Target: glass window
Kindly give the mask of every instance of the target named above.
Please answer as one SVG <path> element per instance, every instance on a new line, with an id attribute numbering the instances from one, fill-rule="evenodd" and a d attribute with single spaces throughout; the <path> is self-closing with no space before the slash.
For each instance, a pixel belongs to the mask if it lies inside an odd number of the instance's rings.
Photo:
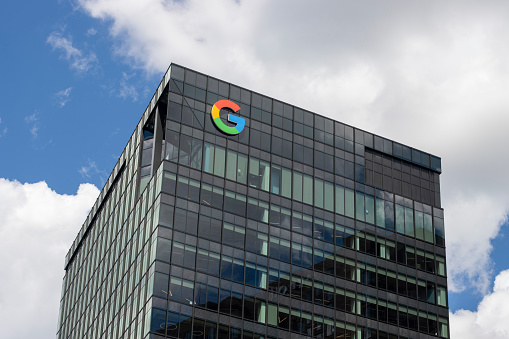
<path id="1" fill-rule="evenodd" d="M 170 292 L 169 290 L 170 299 L 178 301 L 187 304 L 194 304 L 194 283 L 191 281 L 185 280 L 178 278 L 172 276 L 170 280 Z"/>
<path id="2" fill-rule="evenodd" d="M 200 214 L 199 225 L 199 231 L 200 237 L 208 238 L 217 241 L 215 242 L 220 242 L 221 236 L 222 223 L 221 220 L 216 219 L 201 215 Z"/>
<path id="3" fill-rule="evenodd" d="M 435 303 L 436 302 L 435 297 L 435 284 L 431 282 L 427 282 L 427 301 L 431 303 Z"/>
<path id="4" fill-rule="evenodd" d="M 351 218 L 354 218 L 354 192 L 352 189 L 346 188 L 345 189 L 345 215 Z"/>
<path id="5" fill-rule="evenodd" d="M 264 190 L 269 191 L 270 167 L 269 163 L 259 160 L 255 158 L 251 157 L 249 163 L 249 186 Z"/>
<path id="6" fill-rule="evenodd" d="M 379 198 L 377 198 L 376 201 L 376 225 L 380 227 L 385 227 L 385 213 L 384 200 Z"/>
<path id="7" fill-rule="evenodd" d="M 388 290 L 394 293 L 397 293 L 397 284 L 396 273 L 391 271 L 387 271 L 387 290 Z"/>
<path id="8" fill-rule="evenodd" d="M 418 250 L 416 250 L 416 261 L 417 269 L 424 270 L 425 270 L 426 264 L 424 251 Z"/>
<path id="9" fill-rule="evenodd" d="M 223 196 L 224 192 L 222 188 L 217 187 L 204 183 L 202 183 L 201 199 L 201 203 L 218 209 L 222 209 L 223 200 Z"/>
<path id="10" fill-rule="evenodd" d="M 438 305 L 445 307 L 447 307 L 447 290 L 446 288 L 441 286 L 437 286 L 437 301 Z"/>
<path id="11" fill-rule="evenodd" d="M 268 237 L 266 234 L 260 233 L 256 231 L 248 229 L 246 232 L 247 232 L 247 237 L 248 241 L 246 243 L 246 249 L 263 255 L 267 255 L 268 253 Z"/>
<path id="12" fill-rule="evenodd" d="M 231 191 L 225 190 L 224 205 L 224 209 L 229 212 L 240 215 L 245 215 L 246 213 L 246 197 L 243 195 Z"/>
<path id="13" fill-rule="evenodd" d="M 355 192 L 356 198 L 356 219 L 361 221 L 365 221 L 365 214 L 366 210 L 365 208 L 364 193 L 357 191 Z"/>
<path id="14" fill-rule="evenodd" d="M 431 253 L 426 252 L 425 255 L 425 269 L 426 271 L 431 273 L 435 273 L 435 268 L 436 266 L 434 258 L 434 255 Z"/>
<path id="15" fill-rule="evenodd" d="M 267 223 L 269 218 L 269 204 L 263 201 L 258 200 L 253 198 L 248 198 L 248 218 L 258 221 Z"/>
<path id="16" fill-rule="evenodd" d="M 166 310 L 159 309 L 155 308 L 152 308 L 152 314 L 150 324 L 150 331 L 153 332 L 163 335 L 165 335 L 166 327 L 167 326 L 166 321 Z"/>
<path id="17" fill-rule="evenodd" d="M 277 305 L 270 303 L 268 304 L 267 313 L 267 321 L 268 325 L 274 326 L 278 326 L 279 320 L 278 318 Z"/>
<path id="18" fill-rule="evenodd" d="M 213 174 L 219 176 L 224 177 L 225 173 L 225 149 L 221 147 L 214 145 L 210 144 L 206 142 L 204 148 L 203 165 L 203 169 L 205 172 Z"/>
<path id="19" fill-rule="evenodd" d="M 438 328 L 437 317 L 428 313 L 427 318 L 426 320 L 426 314 L 425 312 L 421 312 L 419 313 L 421 322 L 421 318 L 423 323 L 427 320 L 428 333 L 435 336 L 438 335 Z M 424 329 L 427 327 L 423 324 L 422 328 Z"/>
<path id="20" fill-rule="evenodd" d="M 177 230 L 195 235 L 197 235 L 198 221 L 198 214 L 190 211 L 184 210 L 176 207 L 175 212 L 175 221 L 174 228 Z"/>
<path id="21" fill-rule="evenodd" d="M 446 318 L 441 318 L 440 316 L 439 321 L 439 333 L 441 337 L 448 338 L 448 322 Z"/>
<path id="22" fill-rule="evenodd" d="M 442 276 L 446 276 L 445 263 L 445 258 L 438 255 L 436 257 L 436 271 L 438 275 Z"/>
<path id="23" fill-rule="evenodd" d="M 237 153 L 230 150 L 229 151 L 228 149 L 227 154 L 226 176 L 227 180 L 237 181 Z"/>
<path id="24" fill-rule="evenodd" d="M 336 223 L 335 239 L 336 245 L 343 246 L 349 248 L 354 249 L 355 245 L 355 233 L 353 229 L 348 227 L 337 224 Z"/>
<path id="25" fill-rule="evenodd" d="M 171 250 L 171 240 L 159 237 L 157 238 L 156 253 L 156 259 L 168 262 L 170 262 Z"/>
<path id="26" fill-rule="evenodd" d="M 271 179 L 270 183 L 271 187 L 270 192 L 276 194 L 281 194 L 281 184 L 282 186 L 281 179 L 281 167 L 273 165 L 272 164 L 271 173 Z"/>
<path id="27" fill-rule="evenodd" d="M 290 228 L 291 220 L 291 211 L 289 210 L 273 204 L 270 205 L 269 223 L 270 225 L 274 225 L 282 227 L 288 229 Z"/>
<path id="28" fill-rule="evenodd" d="M 293 199 L 298 201 L 301 202 L 302 202 L 302 174 L 298 172 L 294 172 L 293 175 Z"/>
<path id="29" fill-rule="evenodd" d="M 290 316 L 289 312 L 289 308 L 281 306 L 279 306 L 278 311 L 278 327 L 285 329 L 289 329 L 290 319 L 289 321 Z"/>
<path id="30" fill-rule="evenodd" d="M 315 185 L 314 196 L 315 206 L 321 208 L 323 208 L 324 200 L 324 187 L 323 180 L 322 180 L 315 178 Z"/>
<path id="31" fill-rule="evenodd" d="M 394 222 L 394 204 L 391 202 L 386 200 L 385 203 L 385 219 L 386 223 L 385 224 L 385 228 L 389 229 L 394 231 L 395 227 Z"/>
<path id="32" fill-rule="evenodd" d="M 172 252 L 172 264 L 174 264 L 186 267 L 192 270 L 195 266 L 196 249 L 194 246 L 178 243 L 180 242 L 174 242 Z"/>
<path id="33" fill-rule="evenodd" d="M 336 190 L 335 191 L 335 212 L 342 215 L 345 215 L 345 194 L 344 187 L 339 185 L 335 185 Z"/>
<path id="34" fill-rule="evenodd" d="M 334 187 L 333 183 L 326 181 L 324 181 L 324 209 L 328 210 L 332 212 L 334 211 Z"/>
<path id="35" fill-rule="evenodd" d="M 413 213 L 413 209 L 408 207 L 405 207 L 405 234 L 409 236 L 413 237 L 415 233 L 414 228 Z"/>
<path id="36" fill-rule="evenodd" d="M 374 196 L 367 194 L 365 194 L 365 221 L 369 223 L 374 224 L 375 222 L 375 211 L 374 200 Z"/>
<path id="37" fill-rule="evenodd" d="M 313 203 L 313 193 L 312 195 L 313 189 L 313 177 L 305 174 L 303 174 L 303 202 L 312 205 Z"/>
<path id="38" fill-rule="evenodd" d="M 423 212 L 417 211 L 416 209 L 415 214 L 415 223 L 416 235 L 417 239 L 424 240 L 424 216 Z"/>
<path id="39" fill-rule="evenodd" d="M 220 254 L 203 249 L 198 249 L 197 256 L 197 270 L 210 274 L 214 275 L 219 276 Z"/>
<path id="40" fill-rule="evenodd" d="M 389 323 L 397 326 L 398 324 L 398 316 L 397 305 L 390 302 L 389 301 L 387 305 L 388 307 L 388 321 Z"/>
<path id="41" fill-rule="evenodd" d="M 154 280 L 153 290 L 153 294 L 157 296 L 165 299 L 168 297 L 169 277 L 168 275 L 162 273 L 156 272 L 155 271 L 153 282 Z"/>
<path id="42" fill-rule="evenodd" d="M 346 311 L 351 313 L 355 313 L 356 308 L 355 299 L 356 301 L 355 294 L 355 293 L 350 291 L 345 291 L 345 305 Z"/>
<path id="43" fill-rule="evenodd" d="M 233 246 L 244 248 L 244 244 L 245 230 L 244 228 L 240 226 L 234 225 L 228 223 L 224 223 L 223 226 L 223 243 Z"/>
<path id="44" fill-rule="evenodd" d="M 334 242 L 334 226 L 332 222 L 326 221 L 323 220 L 318 218 L 314 218 L 314 237 L 323 240 L 330 242 Z"/>
<path id="45" fill-rule="evenodd" d="M 396 223 L 396 232 L 404 234 L 405 232 L 405 209 L 403 206 L 399 205 L 396 204 L 395 207 L 396 213 L 395 217 Z"/>
<path id="46" fill-rule="evenodd" d="M 172 312 L 168 312 L 167 315 L 166 327 L 167 331 L 167 335 L 173 336 L 176 337 L 178 336 L 179 325 L 180 321 L 179 320 L 180 314 L 178 313 Z M 181 316 L 184 318 L 187 316 L 183 315 Z"/>
<path id="47" fill-rule="evenodd" d="M 424 218 L 424 238 L 426 242 L 434 243 L 433 242 L 433 233 L 432 220 L 432 216 L 429 214 L 425 213 L 423 214 Z"/>
<path id="48" fill-rule="evenodd" d="M 443 219 L 438 217 L 434 217 L 435 240 L 435 244 L 439 246 L 445 246 L 445 236 L 444 223 Z"/>

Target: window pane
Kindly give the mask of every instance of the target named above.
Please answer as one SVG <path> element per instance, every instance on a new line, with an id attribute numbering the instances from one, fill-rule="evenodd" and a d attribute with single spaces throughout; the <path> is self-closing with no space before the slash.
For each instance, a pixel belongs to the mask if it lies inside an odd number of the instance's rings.
<path id="1" fill-rule="evenodd" d="M 284 168 L 282 168 L 282 195 L 288 198 L 292 197 L 291 196 L 292 171 L 288 169 Z"/>
<path id="2" fill-rule="evenodd" d="M 221 177 L 224 177 L 225 165 L 225 149 L 220 147 L 216 147 L 215 153 L 214 168 L 214 174 Z"/>
<path id="3" fill-rule="evenodd" d="M 370 195 L 366 194 L 365 197 L 365 202 L 366 218 L 366 222 L 368 222 L 374 224 L 375 222 L 375 216 L 374 197 Z"/>
<path id="4" fill-rule="evenodd" d="M 413 209 L 411 208 L 405 207 L 405 234 L 412 237 L 414 236 L 414 230 L 413 213 Z"/>
<path id="5" fill-rule="evenodd" d="M 424 224 L 423 213 L 419 211 L 415 211 L 415 223 L 416 235 L 417 239 L 424 240 Z"/>
<path id="6" fill-rule="evenodd" d="M 346 188 L 345 189 L 345 215 L 351 218 L 354 218 L 354 192 L 352 189 Z"/>
<path id="7" fill-rule="evenodd" d="M 237 178 L 237 181 L 243 184 L 247 184 L 247 170 L 248 158 L 246 155 L 242 154 L 238 154 Z"/>
<path id="8" fill-rule="evenodd" d="M 376 201 L 376 225 L 380 227 L 385 227 L 385 213 L 384 200 L 382 199 L 377 198 Z"/>
<path id="9" fill-rule="evenodd" d="M 396 221 L 396 231 L 403 234 L 405 233 L 405 212 L 404 207 L 396 204 L 396 213 L 395 217 Z"/>
<path id="10" fill-rule="evenodd" d="M 323 181 L 319 179 L 315 179 L 315 189 L 314 193 L 315 199 L 315 206 L 321 208 L 323 208 L 323 194 L 324 196 L 323 187 Z"/>
<path id="11" fill-rule="evenodd" d="M 226 178 L 229 180 L 236 181 L 237 179 L 237 153 L 236 153 L 232 151 L 228 150 L 227 159 L 226 174 Z"/>
<path id="12" fill-rule="evenodd" d="M 345 213 L 345 205 L 344 207 L 345 200 L 344 191 L 344 187 L 337 185 L 334 187 L 336 188 L 335 197 L 335 212 L 339 214 L 344 215 Z"/>
<path id="13" fill-rule="evenodd" d="M 313 193 L 312 195 L 313 189 L 313 179 L 312 177 L 307 175 L 303 175 L 303 193 L 303 202 L 309 204 L 313 204 Z"/>
<path id="14" fill-rule="evenodd" d="M 302 174 L 297 172 L 295 172 L 293 176 L 293 199 L 301 202 L 302 200 Z"/>

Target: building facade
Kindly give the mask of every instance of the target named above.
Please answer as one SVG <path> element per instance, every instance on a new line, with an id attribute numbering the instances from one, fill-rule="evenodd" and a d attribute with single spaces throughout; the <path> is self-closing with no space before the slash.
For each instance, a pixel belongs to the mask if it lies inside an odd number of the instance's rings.
<path id="1" fill-rule="evenodd" d="M 66 257 L 57 338 L 113 339 L 164 338 L 333 338 L 380 339 L 449 337 L 444 227 L 439 180 L 442 160 L 432 155 L 197 72 L 172 64 L 160 84 Z"/>

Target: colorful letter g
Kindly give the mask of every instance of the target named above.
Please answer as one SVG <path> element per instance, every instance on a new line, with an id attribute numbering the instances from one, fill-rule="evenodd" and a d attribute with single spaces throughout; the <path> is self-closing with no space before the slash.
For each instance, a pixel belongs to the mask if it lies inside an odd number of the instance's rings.
<path id="1" fill-rule="evenodd" d="M 212 110 L 212 118 L 214 123 L 219 130 L 226 134 L 231 135 L 235 135 L 240 133 L 244 129 L 245 125 L 245 119 L 239 117 L 228 113 L 228 121 L 237 125 L 233 127 L 225 125 L 220 118 L 219 113 L 222 108 L 229 108 L 236 112 L 240 110 L 239 106 L 233 102 L 228 100 L 219 100 L 213 105 Z"/>

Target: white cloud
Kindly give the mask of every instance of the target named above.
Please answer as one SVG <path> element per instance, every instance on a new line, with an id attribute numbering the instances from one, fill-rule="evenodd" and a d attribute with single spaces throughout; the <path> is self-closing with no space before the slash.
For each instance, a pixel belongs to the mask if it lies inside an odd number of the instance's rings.
<path id="1" fill-rule="evenodd" d="M 55 95 L 58 102 L 58 104 L 60 107 L 64 107 L 70 100 L 70 96 L 72 89 L 72 87 L 69 87 L 65 89 L 60 91 Z"/>
<path id="2" fill-rule="evenodd" d="M 509 337 L 509 309 L 507 306 L 509 303 L 509 269 L 499 273 L 495 280 L 493 292 L 485 296 L 479 305 L 477 311 L 460 310 L 450 314 L 451 334 L 451 338 L 473 339 L 482 338 L 501 339 Z"/>
<path id="3" fill-rule="evenodd" d="M 99 193 L 98 189 L 90 184 L 81 184 L 75 195 L 61 195 L 50 189 L 44 181 L 32 184 L 0 179 L 0 259 L 0 313 L 0 326 L 3 338 L 26 338 L 30 337 L 53 338 L 56 332 L 62 280 L 64 273 L 64 258 L 77 233 Z"/>
<path id="4" fill-rule="evenodd" d="M 104 185 L 106 178 L 107 180 L 108 173 L 105 171 L 98 168 L 95 162 L 89 159 L 88 164 L 81 167 L 78 171 L 82 176 L 85 179 L 93 179 L 97 177 L 99 177 L 99 181 L 101 185 Z"/>
<path id="5" fill-rule="evenodd" d="M 163 72 L 172 61 L 224 79 L 435 154 L 443 158 L 442 196 L 446 214 L 446 234 L 449 258 L 448 264 L 451 289 L 458 291 L 473 286 L 486 293 L 491 278 L 490 261 L 491 241 L 496 235 L 509 210 L 509 178 L 506 173 L 509 163 L 505 148 L 509 141 L 509 134 L 506 130 L 509 125 L 509 100 L 505 90 L 509 85 L 509 47 L 502 38 L 509 34 L 509 22 L 506 17 L 509 3 L 501 1 L 486 3 L 453 1 L 445 3 L 400 2 L 392 4 L 361 1 L 349 2 L 321 2 L 319 6 L 311 6 L 305 1 L 206 1 L 190 0 L 183 2 L 104 0 L 80 0 L 82 8 L 93 17 L 111 22 L 110 33 L 117 43 L 117 52 L 150 72 Z M 465 253 L 476 253 L 466 260 Z"/>
<path id="6" fill-rule="evenodd" d="M 37 138 L 38 136 L 38 132 L 40 128 L 39 123 L 39 119 L 38 114 L 39 113 L 35 112 L 31 115 L 25 117 L 25 123 L 26 123 L 33 138 Z"/>
<path id="7" fill-rule="evenodd" d="M 4 136 L 7 132 L 8 128 L 7 130 L 7 127 L 2 128 L 1 126 L 0 129 L 0 138 Z M 2 120 L 0 117 L 0 125 L 2 124 Z"/>
<path id="8" fill-rule="evenodd" d="M 72 69 L 73 69 L 80 73 L 85 72 L 92 68 L 97 62 L 98 60 L 95 54 L 91 52 L 86 55 L 80 50 L 73 46 L 71 37 L 67 38 L 63 36 L 61 32 L 52 32 L 45 41 L 53 47 L 53 50 L 58 50 L 62 52 L 61 57 L 69 62 Z"/>
<path id="9" fill-rule="evenodd" d="M 97 34 L 97 30 L 93 27 L 92 27 L 88 29 L 86 35 L 89 36 L 93 36 Z"/>
<path id="10" fill-rule="evenodd" d="M 134 85 L 128 83 L 129 79 L 133 77 L 134 75 L 135 74 L 129 75 L 124 72 L 122 74 L 122 78 L 120 82 L 120 87 L 117 92 L 116 90 L 116 95 L 124 99 L 128 99 L 129 98 L 134 102 L 138 100 L 138 92 L 134 86 Z"/>

